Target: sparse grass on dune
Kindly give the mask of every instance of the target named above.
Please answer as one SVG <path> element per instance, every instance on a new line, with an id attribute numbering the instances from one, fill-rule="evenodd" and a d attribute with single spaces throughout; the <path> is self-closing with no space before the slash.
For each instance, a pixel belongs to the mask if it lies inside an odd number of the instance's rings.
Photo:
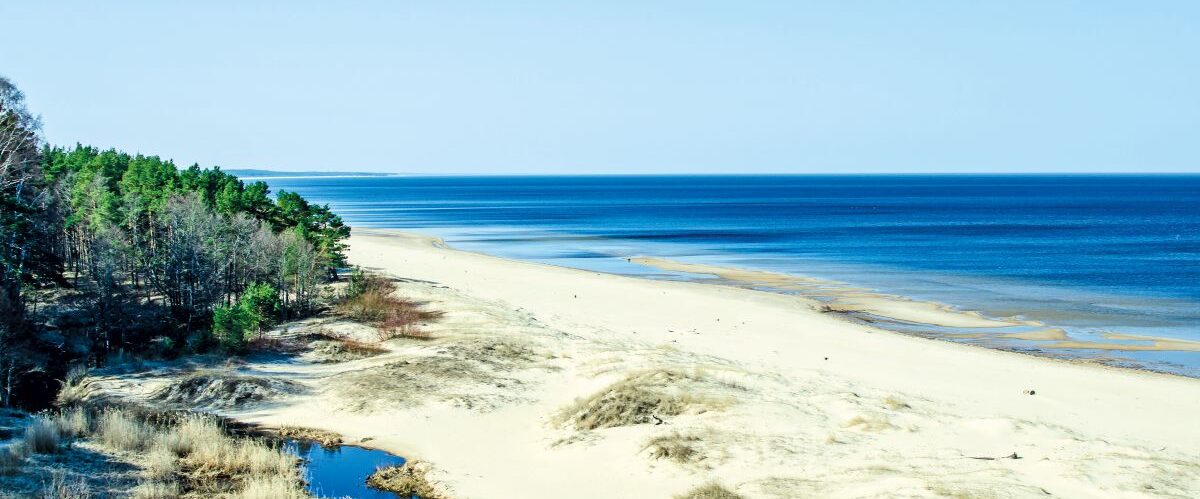
<path id="1" fill-rule="evenodd" d="M 419 461 L 408 461 L 404 465 L 381 468 L 367 478 L 367 484 L 372 487 L 397 493 L 402 497 L 417 496 L 423 499 L 448 499 L 447 495 L 438 488 L 428 477 L 432 467 L 427 463 Z"/>
<path id="2" fill-rule="evenodd" d="M 676 499 L 744 499 L 744 496 L 738 494 L 728 489 L 722 485 L 714 482 L 703 485 L 695 488 L 682 495 L 675 496 Z"/>
<path id="3" fill-rule="evenodd" d="M 323 330 L 307 336 L 308 348 L 319 357 L 321 362 L 340 362 L 372 357 L 388 352 L 387 350 L 375 344 L 357 340 Z"/>
<path id="4" fill-rule="evenodd" d="M 309 440 L 317 442 L 324 447 L 329 447 L 338 445 L 342 443 L 342 439 L 341 435 L 330 431 L 312 428 L 292 426 L 282 426 L 277 432 L 280 437 Z"/>
<path id="5" fill-rule="evenodd" d="M 692 409 L 701 411 L 721 406 L 723 403 L 708 397 L 692 393 L 688 388 L 700 379 L 695 376 L 672 370 L 657 370 L 632 375 L 607 387 L 599 392 L 568 407 L 560 413 L 560 420 L 568 421 L 580 430 L 590 430 L 650 423 L 660 424 L 665 422 L 664 417 L 681 415 Z"/>
<path id="6" fill-rule="evenodd" d="M 651 459 L 668 459 L 681 464 L 690 463 L 702 458 L 695 445 L 700 441 L 700 437 L 693 435 L 683 435 L 677 432 L 651 438 L 646 444 L 646 449 L 650 451 Z"/>

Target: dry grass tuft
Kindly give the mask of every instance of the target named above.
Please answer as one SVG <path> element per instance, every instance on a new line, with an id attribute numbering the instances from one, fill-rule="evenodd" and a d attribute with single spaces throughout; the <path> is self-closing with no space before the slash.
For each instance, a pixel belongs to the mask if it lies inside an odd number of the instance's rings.
<path id="1" fill-rule="evenodd" d="M 131 495 L 132 499 L 175 499 L 181 496 L 178 483 L 173 482 L 163 482 L 149 481 L 141 483 L 131 491 Z"/>
<path id="2" fill-rule="evenodd" d="M 355 340 L 326 331 L 322 331 L 310 336 L 313 340 L 308 344 L 308 348 L 324 362 L 341 362 L 373 357 L 387 352 L 387 350 L 371 343 Z"/>
<path id="3" fill-rule="evenodd" d="M 26 427 L 24 437 L 24 444 L 32 453 L 44 453 L 42 454 L 54 453 L 58 451 L 60 439 L 55 423 L 48 418 L 39 416 L 37 417 Z"/>
<path id="4" fill-rule="evenodd" d="M 97 437 L 103 445 L 120 451 L 133 452 L 144 450 L 151 442 L 155 435 L 152 427 L 118 409 L 106 409 L 99 416 L 97 426 Z"/>
<path id="5" fill-rule="evenodd" d="M 9 473 L 19 470 L 31 453 L 29 448 L 24 441 L 19 441 L 0 447 L 0 472 Z"/>
<path id="6" fill-rule="evenodd" d="M 697 487 L 682 495 L 677 495 L 675 499 L 743 499 L 743 497 L 719 484 L 714 482 Z"/>
<path id="7" fill-rule="evenodd" d="M 66 407 L 80 404 L 86 401 L 89 396 L 94 390 L 88 377 L 89 371 L 86 367 L 77 366 L 70 369 L 65 378 L 61 383 L 62 385 L 56 397 L 56 405 L 62 407 Z"/>
<path id="8" fill-rule="evenodd" d="M 898 397 L 894 395 L 888 395 L 884 400 L 884 405 L 888 408 L 892 410 L 910 409 L 911 406 Z"/>
<path id="9" fill-rule="evenodd" d="M 44 499 L 88 499 L 93 496 L 85 481 L 81 478 L 73 480 L 67 478 L 65 473 L 61 470 L 55 470 L 51 475 L 51 480 L 44 488 L 41 493 L 40 497 Z"/>
<path id="10" fill-rule="evenodd" d="M 90 415 L 83 407 L 74 407 L 63 410 L 52 418 L 59 435 L 66 437 L 77 437 L 89 434 L 91 433 L 92 420 Z"/>
<path id="11" fill-rule="evenodd" d="M 880 432 L 896 428 L 893 424 L 881 417 L 858 415 L 847 421 L 843 426 L 849 428 L 856 428 L 862 431 L 871 432 Z"/>
<path id="12" fill-rule="evenodd" d="M 284 477 L 256 476 L 247 481 L 243 489 L 232 497 L 239 499 L 307 499 L 311 497 L 306 491 L 302 489 L 296 481 L 290 478 Z"/>
<path id="13" fill-rule="evenodd" d="M 171 478 L 175 473 L 177 469 L 177 456 L 170 446 L 157 438 L 155 443 L 146 455 L 144 464 L 146 475 L 150 478 L 157 480 Z"/>
<path id="14" fill-rule="evenodd" d="M 285 426 L 280 428 L 277 432 L 279 436 L 286 438 L 310 440 L 317 442 L 324 447 L 330 447 L 338 445 L 342 443 L 342 438 L 339 434 L 329 431 L 311 428 L 289 426 Z"/>
<path id="15" fill-rule="evenodd" d="M 702 409 L 720 406 L 716 401 L 683 392 L 690 383 L 699 381 L 697 377 L 674 371 L 660 370 L 632 375 L 621 381 L 615 383 L 589 398 L 578 401 L 561 412 L 560 418 L 572 422 L 578 429 L 589 430 L 651 423 L 660 424 L 664 422 L 663 417 L 677 416 L 694 407 Z"/>
<path id="16" fill-rule="evenodd" d="M 367 478 L 368 486 L 397 493 L 403 497 L 418 496 L 424 499 L 447 499 L 447 496 L 427 477 L 432 467 L 427 463 L 416 461 L 408 461 L 404 465 L 381 468 Z"/>
<path id="17" fill-rule="evenodd" d="M 691 435 L 684 436 L 676 432 L 670 434 L 654 437 L 647 442 L 645 448 L 649 450 L 652 459 L 669 459 L 681 464 L 687 464 L 699 460 L 702 456 L 694 445 L 701 440 L 699 436 Z"/>

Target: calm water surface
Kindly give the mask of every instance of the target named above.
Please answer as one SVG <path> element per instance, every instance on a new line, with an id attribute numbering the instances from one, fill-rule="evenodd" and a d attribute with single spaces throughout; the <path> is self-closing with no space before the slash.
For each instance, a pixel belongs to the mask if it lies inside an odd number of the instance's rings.
<path id="1" fill-rule="evenodd" d="M 921 299 L 930 299 L 998 316 L 1019 315 L 1066 328 L 1079 339 L 1096 339 L 1105 331 L 1200 340 L 1200 175 L 1007 176 L 857 176 L 668 176 L 312 178 L 268 179 L 274 190 L 291 190 L 332 207 L 354 226 L 416 230 L 442 236 L 455 247 L 510 257 L 610 272 L 679 278 L 625 262 L 624 256 L 647 255 L 823 277 Z M 1119 353 L 1081 350 L 1077 355 L 1123 359 L 1156 369 L 1200 377 L 1200 354 L 1177 352 Z"/>
<path id="2" fill-rule="evenodd" d="M 297 456 L 304 460 L 304 472 L 310 493 L 321 498 L 402 499 L 400 495 L 367 487 L 365 481 L 377 468 L 402 465 L 405 461 L 403 458 L 378 450 L 345 445 L 327 448 L 310 441 L 289 440 L 284 442 L 283 449 L 287 452 Z"/>

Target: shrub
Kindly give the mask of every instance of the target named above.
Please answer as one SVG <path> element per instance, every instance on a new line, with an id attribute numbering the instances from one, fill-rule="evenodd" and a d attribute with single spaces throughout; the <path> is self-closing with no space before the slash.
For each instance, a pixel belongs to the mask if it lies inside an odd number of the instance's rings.
<path id="1" fill-rule="evenodd" d="M 357 269 L 352 276 L 346 294 L 337 306 L 338 311 L 351 319 L 376 325 L 379 329 L 380 342 L 397 337 L 428 339 L 429 335 L 418 328 L 420 322 L 439 319 L 443 314 L 440 312 L 423 310 L 420 304 L 393 296 L 396 289 L 395 283 L 384 277 L 363 273 Z"/>
<path id="2" fill-rule="evenodd" d="M 213 309 L 212 333 L 219 346 L 226 351 L 235 352 L 241 351 L 245 348 L 246 340 L 246 333 L 249 327 L 248 319 L 237 306 L 218 306 Z"/>
<path id="3" fill-rule="evenodd" d="M 218 343 L 225 350 L 235 352 L 244 350 L 247 342 L 258 335 L 264 329 L 273 325 L 278 315 L 280 304 L 277 290 L 273 286 L 263 283 L 255 283 L 246 288 L 237 302 L 231 306 L 218 306 L 213 309 L 213 321 L 212 332 Z"/>
<path id="4" fill-rule="evenodd" d="M 280 306 L 279 294 L 275 288 L 269 284 L 263 283 L 256 283 L 246 288 L 239 300 L 238 305 L 246 316 L 249 327 L 255 334 L 273 325 L 278 317 Z"/>

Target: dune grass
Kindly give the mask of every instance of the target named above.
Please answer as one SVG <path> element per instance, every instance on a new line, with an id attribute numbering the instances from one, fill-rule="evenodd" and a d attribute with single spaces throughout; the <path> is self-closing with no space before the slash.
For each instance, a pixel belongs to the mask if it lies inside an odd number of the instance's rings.
<path id="1" fill-rule="evenodd" d="M 651 438 L 646 444 L 645 449 L 649 450 L 651 459 L 668 459 L 681 464 L 687 464 L 698 460 L 702 457 L 695 445 L 700 441 L 700 437 L 693 435 L 683 435 L 677 432 Z"/>
<path id="2" fill-rule="evenodd" d="M 447 499 L 447 497 L 428 477 L 431 467 L 428 463 L 410 460 L 402 465 L 381 468 L 367 478 L 367 484 L 372 487 L 393 492 L 403 497 L 417 496 L 423 499 Z"/>
<path id="3" fill-rule="evenodd" d="M 676 499 L 744 499 L 744 496 L 738 494 L 730 490 L 718 483 L 712 482 L 695 488 L 682 495 L 675 496 Z"/>
<path id="4" fill-rule="evenodd" d="M 283 426 L 277 432 L 279 436 L 286 438 L 310 440 L 316 442 L 325 447 L 330 447 L 338 445 L 342 443 L 342 439 L 341 435 L 330 431 L 312 428 L 292 426 Z"/>
<path id="5" fill-rule="evenodd" d="M 579 430 L 591 430 L 650 423 L 665 424 L 665 417 L 677 416 L 693 408 L 712 408 L 718 406 L 715 400 L 689 393 L 687 387 L 698 379 L 694 376 L 672 370 L 658 370 L 634 374 L 609 386 L 588 398 L 577 401 L 560 412 L 560 420 L 570 421 Z"/>

